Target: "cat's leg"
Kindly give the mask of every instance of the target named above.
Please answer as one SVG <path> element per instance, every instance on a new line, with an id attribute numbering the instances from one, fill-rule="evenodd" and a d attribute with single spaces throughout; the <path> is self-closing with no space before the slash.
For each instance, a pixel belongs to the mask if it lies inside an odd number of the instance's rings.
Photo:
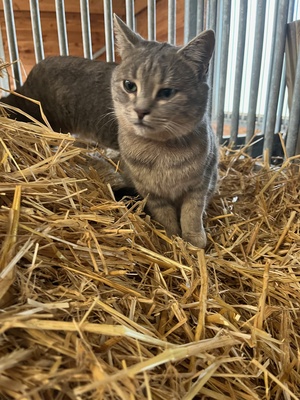
<path id="1" fill-rule="evenodd" d="M 176 235 L 180 235 L 181 233 L 180 227 L 178 221 L 176 209 L 174 205 L 168 201 L 162 198 L 156 197 L 149 195 L 147 202 L 147 208 L 149 209 L 150 213 L 154 219 L 165 227 L 168 236 Z"/>
<path id="2" fill-rule="evenodd" d="M 205 209 L 206 203 L 206 196 L 199 191 L 189 191 L 185 196 L 183 200 L 181 208 L 180 221 L 183 239 L 200 248 L 205 248 L 207 242 L 205 230 L 203 226 L 203 214 Z"/>

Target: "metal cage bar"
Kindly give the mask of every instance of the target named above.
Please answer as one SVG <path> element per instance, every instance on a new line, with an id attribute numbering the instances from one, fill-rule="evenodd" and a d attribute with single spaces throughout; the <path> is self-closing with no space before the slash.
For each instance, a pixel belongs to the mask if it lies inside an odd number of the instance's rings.
<path id="1" fill-rule="evenodd" d="M 258 91 L 260 76 L 263 45 L 264 31 L 265 18 L 266 4 L 266 0 L 258 0 L 257 4 L 256 15 L 255 33 L 254 42 L 254 48 L 255 50 L 253 54 L 252 68 L 250 89 L 249 98 L 249 105 L 247 121 L 247 125 L 246 142 L 248 143 L 254 135 L 255 129 L 256 115 L 256 111 L 258 95 Z"/>
<path id="2" fill-rule="evenodd" d="M 9 90 L 9 78 L 6 69 L 3 69 L 2 72 L 2 78 L 0 75 L 0 87 L 5 90 Z M 5 60 L 5 53 L 4 49 L 2 33 L 1 28 L 0 31 L 0 59 Z M 1 93 L 2 97 L 6 94 L 5 93 Z"/>
<path id="3" fill-rule="evenodd" d="M 222 4 L 223 8 L 222 19 L 221 40 L 221 44 L 220 59 L 221 60 L 220 67 L 220 71 L 218 91 L 217 118 L 217 137 L 221 140 L 223 136 L 224 122 L 224 111 L 225 97 L 226 85 L 227 71 L 228 57 L 229 41 L 230 29 L 231 7 L 231 0 L 224 0 Z"/>
<path id="4" fill-rule="evenodd" d="M 211 119 L 212 114 L 214 114 L 213 103 L 213 98 L 215 95 L 214 79 L 215 59 L 215 51 L 210 62 L 208 77 L 208 83 L 211 89 L 209 93 L 208 106 L 208 113 Z M 207 11 L 207 16 L 206 29 L 211 29 L 215 31 L 216 33 L 217 15 L 217 7 L 218 5 L 217 0 L 210 0 Z"/>
<path id="5" fill-rule="evenodd" d="M 176 44 L 176 0 L 168 0 L 168 42 L 174 45 Z"/>
<path id="6" fill-rule="evenodd" d="M 89 0 L 80 0 L 81 25 L 82 29 L 83 51 L 85 59 L 86 58 L 92 59 L 93 57 L 92 47 L 91 32 L 90 23 L 89 4 Z"/>
<path id="7" fill-rule="evenodd" d="M 148 40 L 156 40 L 156 0 L 148 0 L 148 10 L 147 8 L 148 14 Z"/>
<path id="8" fill-rule="evenodd" d="M 115 61 L 114 48 L 113 26 L 112 9 L 112 0 L 104 0 L 104 18 L 105 32 L 106 54 L 106 61 L 111 62 Z"/>
<path id="9" fill-rule="evenodd" d="M 204 29 L 204 0 L 200 0 L 198 1 L 197 16 L 197 33 L 199 33 L 203 31 Z"/>
<path id="10" fill-rule="evenodd" d="M 268 106 L 266 125 L 266 130 L 264 134 L 264 150 L 269 149 L 269 152 L 272 152 L 275 129 L 277 109 L 278 105 L 279 94 L 282 72 L 283 61 L 285 48 L 286 36 L 286 27 L 288 14 L 288 10 L 289 2 L 285 0 L 279 0 L 279 4 L 277 18 L 276 41 L 276 45 L 274 51 L 274 62 L 272 70 L 271 78 L 270 91 L 270 96 Z"/>
<path id="11" fill-rule="evenodd" d="M 300 57 L 298 57 L 296 72 L 294 87 L 293 94 L 292 104 L 290 112 L 290 117 L 289 122 L 287 139 L 286 144 L 286 148 L 287 156 L 290 157 L 294 156 L 295 154 L 297 143 L 299 133 L 300 117 L 300 103 L 299 99 L 300 87 Z M 299 55 L 300 53 L 300 47 L 299 49 Z"/>
<path id="12" fill-rule="evenodd" d="M 58 32 L 58 36 L 60 55 L 68 55 L 68 42 L 67 35 L 66 22 L 65 13 L 64 0 L 55 0 L 56 14 Z"/>
<path id="13" fill-rule="evenodd" d="M 230 142 L 235 143 L 237 139 L 239 124 L 239 110 L 240 104 L 242 83 L 244 62 L 245 45 L 246 33 L 246 29 L 248 6 L 248 0 L 240 0 L 240 6 L 239 21 L 238 32 L 237 53 L 235 73 L 235 78 L 233 99 L 232 116 L 231 123 Z"/>
<path id="14" fill-rule="evenodd" d="M 193 0 L 185 0 L 184 17 L 184 44 L 185 44 L 191 40 L 196 36 L 197 32 L 197 2 Z"/>
<path id="15" fill-rule="evenodd" d="M 32 28 L 34 47 L 35 54 L 35 58 L 37 63 L 44 59 L 44 50 L 42 34 L 40 15 L 39 6 L 39 1 L 37 0 L 30 0 L 30 8 L 31 18 Z"/>
<path id="16" fill-rule="evenodd" d="M 135 19 L 134 4 L 134 0 L 126 0 L 126 23 L 129 27 L 131 29 L 134 31 L 135 31 Z"/>
<path id="17" fill-rule="evenodd" d="M 12 4 L 11 0 L 3 0 L 4 10 L 4 14 L 6 26 L 6 30 L 8 41 L 8 45 L 10 60 L 12 64 L 12 70 L 14 81 L 15 88 L 19 88 L 22 84 L 22 79 L 19 61 L 19 56 L 18 49 L 16 32 L 14 16 Z"/>

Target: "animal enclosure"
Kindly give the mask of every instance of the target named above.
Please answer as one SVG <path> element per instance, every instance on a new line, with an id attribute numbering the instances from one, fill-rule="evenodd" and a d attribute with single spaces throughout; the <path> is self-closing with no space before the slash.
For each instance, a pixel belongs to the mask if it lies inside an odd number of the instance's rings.
<path id="1" fill-rule="evenodd" d="M 116 13 L 145 37 L 183 44 L 204 28 L 214 28 L 217 34 L 217 48 L 208 74 L 213 88 L 209 106 L 218 137 L 236 142 L 237 148 L 220 146 L 219 187 L 207 211 L 205 225 L 209 240 L 205 251 L 190 245 L 179 237 L 168 238 L 164 229 L 147 215 L 144 200 L 128 197 L 118 201 L 101 173 L 102 162 L 108 163 L 114 173 L 119 167 L 98 149 L 78 147 L 73 136 L 58 134 L 43 123 L 31 124 L 8 119 L 3 108 L 0 118 L 0 398 L 7 400 L 88 400 L 201 400 L 275 400 L 300 398 L 299 334 L 300 330 L 300 220 L 300 157 L 296 151 L 299 123 L 297 108 L 300 63 L 296 63 L 295 88 L 288 122 L 284 121 L 285 87 L 285 58 L 284 47 L 287 25 L 298 14 L 297 1 L 155 1 L 17 1 L 3 0 L 2 27 L 4 61 L 17 61 L 10 67 L 2 66 L 4 90 L 19 85 L 35 62 L 54 51 L 89 57 L 113 59 L 112 11 Z M 257 145 L 239 146 L 245 132 L 248 142 L 255 131 L 259 131 L 254 141 L 263 142 L 264 157 L 257 159 L 250 155 Z M 283 149 L 283 156 L 276 167 L 271 162 L 272 144 L 277 138 Z M 255 53 L 249 52 L 249 28 L 255 15 L 252 42 Z M 271 51 L 266 53 L 266 35 L 271 31 Z M 275 135 L 288 123 L 287 138 Z M 26 36 L 26 24 L 34 26 L 32 39 Z M 264 99 L 267 112 L 260 113 L 259 98 Z M 59 34 L 55 43 L 50 40 L 52 31 Z M 232 59 L 236 60 L 232 81 L 231 73 Z M 266 69 L 271 71 L 266 77 L 260 74 Z M 262 96 L 262 79 L 267 92 Z M 269 54 L 269 64 L 263 64 Z"/>

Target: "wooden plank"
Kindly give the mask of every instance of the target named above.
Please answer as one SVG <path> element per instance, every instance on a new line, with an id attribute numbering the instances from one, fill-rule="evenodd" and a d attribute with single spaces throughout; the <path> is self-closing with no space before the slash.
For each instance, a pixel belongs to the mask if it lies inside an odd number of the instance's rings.
<path id="1" fill-rule="evenodd" d="M 26 31 L 26 30 L 31 32 L 31 19 L 29 11 L 17 11 L 14 15 L 16 29 L 20 28 L 20 30 Z M 81 32 L 81 19 L 80 14 L 72 12 L 74 13 L 67 13 L 66 16 L 67 30 Z M 52 29 L 56 28 L 57 24 L 56 19 L 56 13 L 52 12 L 45 12 L 41 14 L 41 22 L 42 30 Z M 90 17 L 91 26 L 93 23 L 94 29 L 98 26 L 98 30 L 104 32 L 104 20 L 102 14 L 92 14 Z M 3 29 L 5 26 L 5 21 L 3 12 L 0 11 L 0 20 L 3 25 Z"/>
<path id="2" fill-rule="evenodd" d="M 103 0 L 89 0 L 89 6 L 91 14 L 103 14 Z M 55 12 L 55 0 L 39 0 L 39 6 L 41 12 Z M 19 11 L 30 11 L 30 4 L 29 0 L 13 0 L 13 6 L 14 12 Z M 80 13 L 80 0 L 65 0 L 65 8 L 66 12 L 73 12 Z M 112 0 L 113 8 L 113 12 L 119 15 L 125 15 L 125 0 Z M 138 13 L 147 7 L 147 0 L 135 0 L 135 12 Z M 3 10 L 3 3 L 4 2 L 0 1 L 0 10 Z"/>

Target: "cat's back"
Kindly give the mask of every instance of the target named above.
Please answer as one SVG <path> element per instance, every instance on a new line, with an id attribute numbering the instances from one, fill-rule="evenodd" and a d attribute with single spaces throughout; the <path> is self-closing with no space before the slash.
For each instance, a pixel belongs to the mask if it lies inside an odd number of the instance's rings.
<path id="1" fill-rule="evenodd" d="M 46 95 L 45 89 L 48 89 L 58 87 L 62 90 L 66 90 L 66 87 L 72 87 L 72 90 L 76 89 L 78 92 L 87 87 L 91 88 L 95 88 L 95 84 L 100 83 L 105 87 L 110 85 L 110 80 L 112 72 L 116 64 L 92 60 L 84 58 L 72 56 L 51 56 L 53 57 L 48 57 L 36 64 L 30 72 L 24 84 L 20 90 L 20 92 L 29 91 L 32 93 L 37 93 Z"/>
<path id="2" fill-rule="evenodd" d="M 70 56 L 54 56 L 46 58 L 34 66 L 30 72 L 23 86 L 16 91 L 24 96 L 35 99 L 41 103 L 44 112 L 52 128 L 57 131 L 77 133 L 97 140 L 97 135 L 102 143 L 102 137 L 104 130 L 108 128 L 112 131 L 116 132 L 117 126 L 113 118 L 105 118 L 112 112 L 112 103 L 110 86 L 111 76 L 116 64 Z M 39 108 L 36 104 L 14 95 L 10 95 L 2 101 L 19 108 L 40 121 L 41 117 Z"/>

